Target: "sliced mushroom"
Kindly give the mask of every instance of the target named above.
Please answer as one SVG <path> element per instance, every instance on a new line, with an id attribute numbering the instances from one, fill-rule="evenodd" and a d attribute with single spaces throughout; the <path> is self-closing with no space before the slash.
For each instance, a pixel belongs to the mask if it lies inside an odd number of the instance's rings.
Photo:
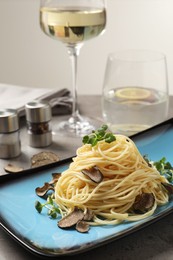
<path id="1" fill-rule="evenodd" d="M 162 183 L 162 184 L 167 191 L 171 194 L 173 194 L 173 185 L 169 183 Z"/>
<path id="2" fill-rule="evenodd" d="M 85 221 L 81 220 L 82 221 L 78 221 L 76 225 L 76 230 L 81 233 L 85 233 L 88 232 L 89 228 L 89 224 Z"/>
<path id="3" fill-rule="evenodd" d="M 94 216 L 94 212 L 92 210 L 88 209 L 87 210 L 87 211 L 84 216 L 83 220 L 90 221 L 92 220 Z"/>
<path id="4" fill-rule="evenodd" d="M 76 225 L 77 222 L 83 219 L 84 215 L 84 212 L 80 209 L 79 209 L 76 207 L 75 207 L 73 212 L 72 212 L 63 218 L 58 222 L 58 227 L 63 228 L 69 228 L 75 225 Z"/>
<path id="5" fill-rule="evenodd" d="M 97 166 L 94 166 L 88 169 L 83 169 L 82 172 L 83 174 L 89 177 L 92 181 L 96 183 L 100 183 L 103 179 L 103 175 L 101 171 L 99 170 Z"/>
<path id="6" fill-rule="evenodd" d="M 149 211 L 153 206 L 155 201 L 155 198 L 153 194 L 151 193 L 143 193 L 137 196 L 133 205 L 133 209 L 136 211 L 143 212 L 141 213 Z"/>
<path id="7" fill-rule="evenodd" d="M 53 190 L 54 192 L 54 187 L 48 183 L 47 182 L 43 184 L 45 185 L 41 187 L 37 187 L 35 190 L 37 195 L 41 197 L 44 197 L 49 190 Z"/>
<path id="8" fill-rule="evenodd" d="M 7 164 L 9 165 L 5 166 L 4 170 L 9 173 L 17 173 L 23 171 L 23 168 L 12 164 Z"/>

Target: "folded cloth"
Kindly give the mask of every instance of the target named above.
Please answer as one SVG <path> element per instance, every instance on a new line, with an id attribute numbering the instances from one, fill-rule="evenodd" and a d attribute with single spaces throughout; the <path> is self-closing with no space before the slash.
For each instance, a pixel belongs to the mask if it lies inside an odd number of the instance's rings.
<path id="1" fill-rule="evenodd" d="M 71 97 L 70 92 L 69 90 L 65 88 L 60 90 L 51 89 L 43 88 L 34 88 L 19 86 L 4 84 L 0 84 L 0 108 L 10 108 L 18 110 L 19 116 L 21 116 L 25 115 L 25 104 L 31 101 L 36 100 L 43 100 L 49 102 L 52 108 L 52 111 L 53 115 L 61 115 L 70 114 L 72 110 L 72 101 Z"/>
<path id="2" fill-rule="evenodd" d="M 42 98 L 38 98 L 39 100 L 48 101 L 50 105 L 52 108 L 52 114 L 55 115 L 60 115 L 71 114 L 72 110 L 72 99 L 70 93 L 71 92 L 67 89 L 65 88 L 60 90 L 55 92 L 55 91 L 50 92 L 42 96 L 40 97 Z"/>

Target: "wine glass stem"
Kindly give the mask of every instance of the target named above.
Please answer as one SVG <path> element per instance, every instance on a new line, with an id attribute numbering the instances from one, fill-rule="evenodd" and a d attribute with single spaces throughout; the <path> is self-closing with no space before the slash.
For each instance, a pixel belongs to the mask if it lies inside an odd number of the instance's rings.
<path id="1" fill-rule="evenodd" d="M 72 73 L 72 96 L 73 100 L 72 111 L 72 117 L 74 122 L 77 122 L 79 118 L 78 104 L 77 93 L 77 69 L 78 57 L 80 49 L 80 46 L 74 46 L 72 47 L 68 47 L 68 51 L 70 59 L 71 59 Z"/>

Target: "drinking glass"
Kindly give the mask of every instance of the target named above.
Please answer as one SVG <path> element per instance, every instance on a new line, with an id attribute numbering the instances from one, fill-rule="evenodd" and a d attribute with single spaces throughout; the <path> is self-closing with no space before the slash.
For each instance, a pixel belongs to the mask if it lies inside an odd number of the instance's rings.
<path id="1" fill-rule="evenodd" d="M 72 91 L 73 103 L 72 114 L 70 118 L 65 122 L 61 122 L 57 129 L 63 132 L 63 134 L 68 133 L 77 134 L 81 135 L 85 134 L 89 132 L 94 128 L 88 119 L 82 117 L 79 112 L 78 108 L 77 97 L 77 59 L 81 48 L 85 41 L 93 38 L 98 36 L 104 31 L 106 23 L 106 9 L 104 0 L 40 0 L 40 25 L 43 31 L 47 35 L 53 39 L 58 40 L 65 44 L 67 48 L 68 53 L 71 60 L 72 72 Z"/>
<path id="2" fill-rule="evenodd" d="M 103 86 L 102 99 L 102 108 L 103 118 L 113 132 L 123 134 L 129 136 L 159 123 L 167 119 L 168 113 L 168 104 L 169 100 L 168 85 L 167 66 L 165 54 L 159 52 L 147 50 L 125 50 L 109 54 L 107 61 Z"/>

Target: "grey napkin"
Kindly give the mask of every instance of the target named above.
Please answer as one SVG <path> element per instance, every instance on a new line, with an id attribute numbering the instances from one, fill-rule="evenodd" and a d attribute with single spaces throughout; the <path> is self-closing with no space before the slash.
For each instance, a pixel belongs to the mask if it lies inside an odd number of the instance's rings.
<path id="1" fill-rule="evenodd" d="M 44 100 L 49 102 L 52 108 L 53 115 L 61 115 L 70 114 L 72 110 L 72 99 L 69 90 L 65 88 L 60 90 L 43 88 L 31 88 L 27 87 L 19 86 L 4 84 L 0 84 L 0 108 L 8 108 L 17 109 L 19 116 L 21 116 L 25 115 L 25 110 L 24 108 L 26 103 L 36 99 L 39 100 Z"/>
<path id="2" fill-rule="evenodd" d="M 47 95 L 48 94 L 43 95 L 40 99 L 46 101 L 48 101 L 51 107 L 52 107 L 52 111 L 53 115 L 60 115 L 71 114 L 72 110 L 72 99 L 70 93 L 71 92 L 67 89 L 65 88 L 60 90 L 55 93 L 55 92 L 50 93 Z"/>

